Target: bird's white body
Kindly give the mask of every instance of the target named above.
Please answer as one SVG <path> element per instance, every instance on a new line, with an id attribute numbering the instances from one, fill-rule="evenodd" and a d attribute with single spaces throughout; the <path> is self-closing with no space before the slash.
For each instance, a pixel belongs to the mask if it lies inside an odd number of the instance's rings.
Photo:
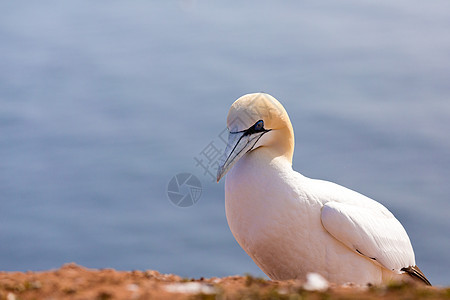
<path id="1" fill-rule="evenodd" d="M 325 203 L 335 201 L 382 211 L 388 211 L 382 205 L 356 192 L 332 183 L 308 178 L 293 170 L 289 162 L 280 156 L 269 161 L 263 161 L 268 157 L 262 148 L 249 153 L 237 162 L 227 175 L 225 186 L 225 200 L 227 220 L 233 234 L 240 245 L 262 270 L 272 279 L 280 280 L 296 278 L 304 279 L 309 272 L 317 272 L 332 282 L 339 283 L 351 282 L 359 284 L 373 283 L 377 284 L 394 277 L 395 273 L 388 270 L 350 249 L 327 232 L 322 225 L 321 212 Z M 414 255 L 409 264 L 414 265 Z"/>
<path id="2" fill-rule="evenodd" d="M 272 279 L 280 280 L 291 279 L 304 279 L 309 272 L 318 273 L 333 283 L 378 284 L 393 279 L 405 279 L 405 273 L 427 284 L 431 284 L 415 264 L 415 257 L 408 235 L 400 223 L 389 210 L 379 203 L 361 194 L 331 182 L 307 178 L 292 169 L 292 159 L 294 148 L 294 132 L 288 116 L 282 105 L 274 98 L 266 94 L 258 93 L 243 96 L 234 102 L 228 115 L 229 142 L 217 175 L 218 182 L 228 171 L 225 184 L 225 202 L 228 224 L 234 236 L 240 245 L 261 269 Z"/>

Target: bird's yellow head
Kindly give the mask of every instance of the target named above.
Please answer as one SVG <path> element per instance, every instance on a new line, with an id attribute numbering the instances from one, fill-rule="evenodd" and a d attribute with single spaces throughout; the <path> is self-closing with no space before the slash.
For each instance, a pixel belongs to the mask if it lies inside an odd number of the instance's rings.
<path id="1" fill-rule="evenodd" d="M 229 111 L 227 119 L 227 125 L 229 132 L 228 144 L 217 173 L 217 181 L 219 181 L 238 160 L 247 153 L 261 147 L 269 147 L 273 156 L 285 156 L 291 163 L 294 146 L 294 138 L 292 126 L 287 113 L 283 106 L 275 98 L 268 94 L 262 93 L 254 93 L 242 96 L 233 103 Z"/>

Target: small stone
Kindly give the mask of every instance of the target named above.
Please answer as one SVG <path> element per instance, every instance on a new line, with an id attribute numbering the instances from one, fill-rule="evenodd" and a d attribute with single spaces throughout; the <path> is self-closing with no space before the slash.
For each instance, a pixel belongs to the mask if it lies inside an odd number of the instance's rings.
<path id="1" fill-rule="evenodd" d="M 9 300 L 16 300 L 16 298 L 15 294 L 10 292 L 9 294 L 8 292 L 6 299 Z"/>
<path id="2" fill-rule="evenodd" d="M 325 291 L 328 289 L 329 285 L 327 280 L 319 274 L 317 273 L 308 273 L 306 277 L 307 279 L 306 283 L 303 286 L 304 289 L 310 291 Z"/>
<path id="3" fill-rule="evenodd" d="M 215 294 L 216 292 L 215 288 L 209 284 L 205 284 L 197 282 L 189 282 L 185 283 L 180 283 L 170 284 L 163 287 L 169 292 L 174 293 L 196 294 Z"/>

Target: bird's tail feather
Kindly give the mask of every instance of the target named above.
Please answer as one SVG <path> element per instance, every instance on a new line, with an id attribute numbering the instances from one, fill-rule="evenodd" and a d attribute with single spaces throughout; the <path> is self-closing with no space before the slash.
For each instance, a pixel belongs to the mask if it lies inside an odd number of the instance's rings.
<path id="1" fill-rule="evenodd" d="M 405 267 L 400 270 L 405 272 L 412 277 L 418 279 L 422 281 L 427 285 L 431 286 L 431 284 L 430 282 L 423 273 L 417 266 L 408 266 L 410 267 Z"/>

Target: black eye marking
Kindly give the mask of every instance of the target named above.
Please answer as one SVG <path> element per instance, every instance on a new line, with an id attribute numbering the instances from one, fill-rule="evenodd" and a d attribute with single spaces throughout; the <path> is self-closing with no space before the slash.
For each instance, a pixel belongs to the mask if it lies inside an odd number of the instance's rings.
<path id="1" fill-rule="evenodd" d="M 270 131 L 271 131 L 271 129 L 267 130 L 264 127 L 264 121 L 262 120 L 258 120 L 256 123 L 249 128 L 245 130 L 233 132 L 229 132 L 233 134 L 240 133 L 244 133 L 243 137 L 244 136 L 250 135 L 255 133 L 264 132 L 264 133 Z"/>
<path id="2" fill-rule="evenodd" d="M 244 135 L 248 135 L 261 132 L 266 132 L 271 131 L 264 128 L 264 122 L 263 120 L 259 120 L 252 126 L 246 130 Z"/>

